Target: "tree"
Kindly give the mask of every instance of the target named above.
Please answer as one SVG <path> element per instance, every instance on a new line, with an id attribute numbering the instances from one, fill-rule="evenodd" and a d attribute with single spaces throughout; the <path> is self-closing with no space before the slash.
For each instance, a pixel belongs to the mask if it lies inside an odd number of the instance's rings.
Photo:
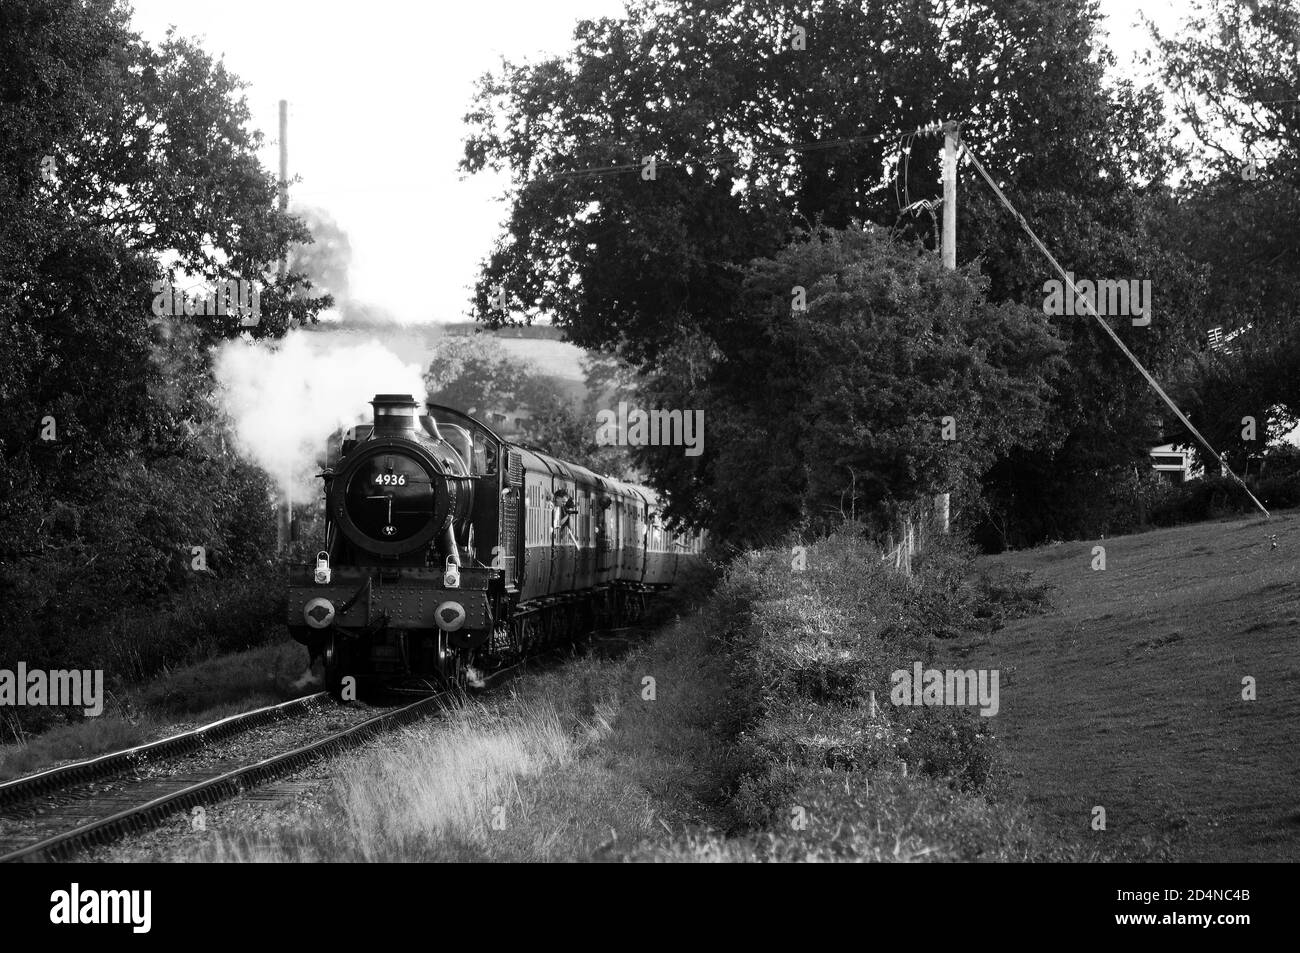
<path id="1" fill-rule="evenodd" d="M 295 209 L 295 214 L 300 217 L 310 233 L 312 242 L 292 245 L 288 258 L 288 271 L 302 274 L 312 285 L 330 294 L 339 304 L 349 298 L 349 269 L 351 264 L 352 250 L 348 235 L 336 220 L 325 210 L 313 207 Z"/>
<path id="2" fill-rule="evenodd" d="M 1195 293 L 1203 275 L 1172 242 L 1171 139 L 1155 90 L 1102 82 L 1112 58 L 1096 38 L 1096 3 L 1020 0 L 773 4 L 761 1 L 633 0 L 625 20 L 583 21 L 567 56 L 527 66 L 508 64 L 482 81 L 471 113 L 463 167 L 508 169 L 514 180 L 510 217 L 475 290 L 478 317 L 490 325 L 546 314 L 581 346 L 616 350 L 643 371 L 661 371 L 687 355 L 719 354 L 712 368 L 741 367 L 761 330 L 740 303 L 749 262 L 776 256 L 803 228 L 871 222 L 930 243 L 932 220 L 911 214 L 919 201 L 939 198 L 937 140 L 916 136 L 918 127 L 949 116 L 962 121 L 962 135 L 1065 263 L 1080 277 L 1153 281 L 1157 319 L 1147 328 L 1120 327 L 1127 344 L 1158 374 L 1186 357 L 1191 328 L 1203 324 Z M 1062 473 L 1092 481 L 1096 470 L 1142 460 L 1162 424 L 1157 401 L 1123 355 L 1084 318 L 1054 319 L 1072 372 L 1054 380 L 1051 451 L 1015 456 L 993 472 L 990 493 L 1034 513 L 1054 503 L 1036 490 Z M 980 263 L 989 300 L 1041 307 L 1050 267 L 984 184 L 968 176 L 959 211 L 959 261 Z M 717 472 L 704 463 L 659 472 L 678 499 L 721 492 Z"/>
<path id="3" fill-rule="evenodd" d="M 277 337 L 294 321 L 311 321 L 330 299 L 305 293 L 301 275 L 275 273 L 288 243 L 310 239 L 298 220 L 277 210 L 275 180 L 256 160 L 261 135 L 251 131 L 239 82 L 195 44 L 172 35 L 155 48 L 129 30 L 129 8 L 116 0 L 9 0 L 0 7 L 0 298 L 0 536 L 0 599 L 6 607 L 6 632 L 44 657 L 69 661 L 70 646 L 90 653 L 80 661 L 102 663 L 106 630 L 128 601 L 139 606 L 195 581 L 196 573 L 177 570 L 192 544 L 210 547 L 212 570 L 233 575 L 258 571 L 269 522 L 267 481 L 221 449 L 220 420 L 210 402 L 209 346 L 239 333 Z M 213 282 L 228 278 L 253 280 L 261 290 L 261 323 L 241 329 L 238 317 L 154 316 L 156 281 Z"/>
<path id="4" fill-rule="evenodd" d="M 709 474 L 693 504 L 673 495 L 671 514 L 691 522 L 707 520 L 715 530 L 733 538 L 758 540 L 796 528 L 822 528 L 850 513 L 862 516 L 946 488 L 969 500 L 985 470 L 1015 445 L 1039 446 L 1050 395 L 1047 378 L 1060 365 L 1060 344 L 1038 314 L 1022 306 L 987 302 L 987 282 L 972 268 L 948 272 L 937 258 L 915 244 L 891 239 L 882 229 L 818 230 L 770 259 L 754 262 L 744 282 L 740 305 L 757 331 L 750 348 L 714 368 L 701 388 L 690 394 L 689 374 L 667 374 L 656 382 L 660 406 L 703 407 L 710 454 L 692 461 L 679 447 L 647 449 L 640 454 L 675 487 L 691 484 L 676 470 L 706 468 Z M 791 287 L 806 289 L 806 307 L 792 306 Z"/>
<path id="5" fill-rule="evenodd" d="M 512 358 L 496 339 L 486 334 L 448 336 L 437 349 L 425 375 L 428 400 L 448 405 L 467 413 L 478 413 L 514 411 L 525 402 L 524 391 L 530 373 L 529 369 Z"/>
<path id="6" fill-rule="evenodd" d="M 1182 373 L 1180 396 L 1213 444 L 1237 456 L 1261 447 L 1241 440 L 1241 416 L 1256 416 L 1260 438 L 1287 428 L 1300 408 L 1295 382 L 1300 376 L 1300 336 L 1294 331 L 1300 314 L 1300 10 L 1292 0 L 1196 1 L 1180 33 L 1167 37 L 1152 27 L 1163 77 L 1175 95 L 1178 112 L 1192 133 L 1184 197 L 1173 242 L 1204 271 L 1204 319 L 1198 330 L 1203 334 L 1215 325 L 1226 333 L 1239 332 L 1231 355 L 1210 352 L 1203 343 Z"/>
<path id="7" fill-rule="evenodd" d="M 129 30 L 127 8 L 110 0 L 71 5 L 50 0 L 20 0 L 5 5 L 0 50 L 6 64 L 0 101 L 0 320 L 7 346 L 0 355 L 0 397 L 8 411 L 0 425 L 0 466 L 23 473 L 39 419 L 57 412 L 64 466 L 46 476 L 80 478 L 66 469 L 126 448 L 137 435 L 164 440 L 184 416 L 200 413 L 208 386 L 205 352 L 210 343 L 242 332 L 238 317 L 153 318 L 154 280 L 249 278 L 267 284 L 255 336 L 281 335 L 293 320 L 311 320 L 330 299 L 297 295 L 299 276 L 274 279 L 275 264 L 289 242 L 310 239 L 299 222 L 276 209 L 274 180 L 255 160 L 261 136 L 246 129 L 248 112 L 236 79 L 193 44 L 172 35 L 156 51 Z M 185 391 L 176 402 L 150 401 L 161 379 L 154 355 L 166 364 L 178 342 L 198 357 L 178 381 Z"/>
<path id="8" fill-rule="evenodd" d="M 555 379 L 539 373 L 532 363 L 515 358 L 492 336 L 485 334 L 451 336 L 438 348 L 425 376 L 429 400 L 458 408 L 487 420 L 488 413 L 529 410 L 526 442 L 562 460 L 590 468 L 597 473 L 618 477 L 626 475 L 631 462 L 624 448 L 599 446 L 596 441 L 596 410 L 602 396 L 619 392 L 617 382 L 625 371 L 611 359 L 589 358 L 586 362 L 588 394 L 581 408 L 557 386 Z"/>
<path id="9" fill-rule="evenodd" d="M 942 115 L 961 118 L 968 138 L 992 168 L 1012 177 L 1022 199 L 1039 192 L 1045 207 L 1060 207 L 1064 226 L 1104 216 L 1110 195 L 1127 192 L 1131 177 L 1157 169 L 1160 137 L 1128 121 L 1149 112 L 1141 95 L 1108 92 L 1100 85 L 1107 55 L 1094 55 L 1095 4 L 901 2 L 772 4 L 642 0 L 629 5 L 627 20 L 583 21 L 570 55 L 531 66 L 509 65 L 482 80 L 470 119 L 464 169 L 509 168 L 516 180 L 508 231 L 485 266 L 476 302 L 485 321 L 546 312 L 583 347 L 623 345 L 637 364 L 652 358 L 684 328 L 702 329 L 725 347 L 726 316 L 743 266 L 756 255 L 776 252 L 807 222 L 843 228 L 855 219 L 895 225 L 903 185 L 911 198 L 935 197 L 936 150 L 908 133 Z M 962 222 L 962 257 L 986 256 L 997 283 L 1039 297 L 1041 265 L 1013 268 L 1023 249 L 1002 247 L 1019 235 L 1003 216 L 985 214 L 996 202 L 972 191 L 966 217 L 994 223 L 977 231 Z M 795 26 L 806 33 L 806 48 L 791 48 Z M 642 162 L 653 155 L 657 177 L 647 181 Z M 504 312 L 492 304 L 498 285 L 508 298 Z M 902 224 L 930 236 L 930 222 Z M 880 171 L 905 158 L 897 177 Z"/>
<path id="10" fill-rule="evenodd" d="M 599 462 L 593 429 L 583 415 L 547 379 L 536 379 L 530 404 L 533 408 L 527 438 L 529 443 L 562 460 L 590 468 L 599 473 L 609 473 Z"/>
<path id="11" fill-rule="evenodd" d="M 1261 455 L 1296 426 L 1300 404 L 1300 387 L 1296 371 L 1297 340 L 1294 331 L 1279 339 L 1250 333 L 1234 340 L 1227 351 L 1208 349 L 1189 360 L 1175 383 L 1183 396 L 1182 407 L 1200 431 L 1236 473 L 1246 473 L 1249 457 Z M 1218 467 L 1198 448 L 1202 464 L 1215 473 Z M 1185 436 L 1173 441 L 1187 442 Z"/>

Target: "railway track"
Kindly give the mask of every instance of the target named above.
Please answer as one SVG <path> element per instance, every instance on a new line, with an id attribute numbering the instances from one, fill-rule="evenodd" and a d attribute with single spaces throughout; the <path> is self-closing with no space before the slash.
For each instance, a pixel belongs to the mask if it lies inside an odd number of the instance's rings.
<path id="1" fill-rule="evenodd" d="M 327 693 L 322 692 L 222 719 L 213 723 L 150 743 L 50 769 L 36 774 L 0 783 L 0 812 L 16 804 L 59 791 L 78 783 L 88 783 L 128 772 L 145 762 L 198 750 L 203 746 L 263 724 L 304 713 L 313 706 L 326 703 L 329 697 Z"/>
<path id="2" fill-rule="evenodd" d="M 314 761 L 342 752 L 378 735 L 415 722 L 447 708 L 460 694 L 446 690 L 382 711 L 338 705 L 324 692 L 230 717 L 144 745 L 77 762 L 0 784 L 0 863 L 66 859 L 79 851 L 157 826 L 181 812 L 235 797 L 293 772 Z M 551 664 L 573 649 L 566 646 L 489 673 L 478 690 L 486 690 L 516 677 L 530 666 Z M 628 630 L 596 634 L 591 647 L 606 643 L 622 649 Z M 275 745 L 284 749 L 263 758 L 238 751 L 240 745 L 259 756 Z"/>
<path id="3" fill-rule="evenodd" d="M 338 706 L 323 693 L 238 715 L 145 745 L 64 766 L 0 785 L 0 862 L 58 860 L 125 835 L 151 828 L 177 813 L 230 798 L 292 772 L 312 762 L 356 746 L 377 735 L 414 722 L 445 708 L 452 695 L 444 691 L 378 713 Z M 284 749 L 268 756 L 251 758 L 237 749 L 242 746 L 264 756 L 268 746 Z M 322 738 L 322 720 L 334 722 Z"/>

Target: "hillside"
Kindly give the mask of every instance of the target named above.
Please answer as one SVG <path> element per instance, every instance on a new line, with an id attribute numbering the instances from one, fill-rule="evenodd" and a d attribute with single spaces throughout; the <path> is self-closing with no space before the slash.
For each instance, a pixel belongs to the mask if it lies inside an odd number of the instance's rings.
<path id="1" fill-rule="evenodd" d="M 474 333 L 474 325 L 375 323 L 326 323 L 310 328 L 308 333 L 336 337 L 340 344 L 375 339 L 405 361 L 426 368 L 443 339 L 450 334 Z M 492 334 L 512 357 L 532 363 L 541 375 L 554 379 L 566 393 L 579 398 L 585 393 L 581 360 L 586 351 L 559 339 L 557 329 L 507 328 Z"/>
<path id="2" fill-rule="evenodd" d="M 1073 834 L 1145 855 L 1152 850 L 1178 860 L 1294 860 L 1300 856 L 1300 825 L 1295 748 L 1300 722 L 1300 673 L 1296 643 L 1300 630 L 1300 515 L 1293 511 L 1262 519 L 1206 523 L 1105 540 L 1062 544 L 981 560 L 984 566 L 1033 572 L 1035 580 L 1052 584 L 1055 612 L 1011 622 L 992 636 L 965 642 L 960 653 L 1002 669 L 1002 705 L 996 728 L 1016 787 L 1035 814 Z M 1094 833 L 1089 825 L 1095 805 L 1106 807 L 1107 830 Z M 1093 571 L 1093 545 L 1105 546 L 1106 571 Z M 1243 701 L 1243 677 L 1255 678 L 1258 701 Z M 1266 537 L 1276 533 L 1276 550 Z"/>
<path id="3" fill-rule="evenodd" d="M 896 709 L 888 703 L 888 673 L 933 659 L 933 635 L 977 624 L 974 609 L 992 604 L 987 586 L 966 586 L 970 554 L 956 541 L 934 546 L 911 580 L 893 572 L 860 534 L 847 531 L 806 546 L 806 569 L 793 571 L 788 547 L 755 552 L 731 562 L 720 580 L 708 580 L 668 598 L 645 629 L 608 633 L 591 654 L 539 672 L 443 717 L 380 739 L 366 752 L 348 754 L 301 779 L 211 809 L 206 833 L 158 832 L 108 848 L 101 857 L 116 860 L 635 860 L 673 861 L 868 860 L 1089 860 L 1102 852 L 1046 833 L 1006 791 L 988 718 L 958 708 Z"/>
<path id="4" fill-rule="evenodd" d="M 209 832 L 157 831 L 96 854 L 111 860 L 954 860 L 958 861 L 1285 860 L 1300 856 L 1293 759 L 1297 707 L 1294 643 L 1300 619 L 1288 600 L 1295 591 L 1300 514 L 1286 512 L 1266 526 L 1255 520 L 1205 524 L 972 560 L 959 541 L 933 542 L 910 581 L 887 569 L 874 546 L 850 531 L 806 546 L 807 569 L 793 571 L 785 546 L 735 559 L 720 579 L 669 601 L 643 633 L 621 630 L 590 654 L 531 674 L 460 709 L 209 812 Z M 997 669 L 1000 679 L 994 714 L 986 718 L 970 707 L 897 707 L 889 687 L 893 675 L 918 663 L 939 668 Z M 1241 678 L 1257 679 L 1258 701 L 1241 700 Z M 1094 544 L 1106 546 L 1106 570 L 1092 570 Z M 1105 831 L 1090 827 L 1097 805 L 1106 808 Z"/>

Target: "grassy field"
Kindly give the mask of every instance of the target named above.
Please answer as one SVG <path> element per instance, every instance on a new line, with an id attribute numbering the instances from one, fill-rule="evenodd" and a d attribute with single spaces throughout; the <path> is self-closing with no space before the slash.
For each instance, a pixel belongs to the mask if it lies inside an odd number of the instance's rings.
<path id="1" fill-rule="evenodd" d="M 251 798 L 212 807 L 204 830 L 177 825 L 97 852 L 103 860 L 298 861 L 806 861 L 1050 861 L 1295 859 L 1299 856 L 1294 749 L 1298 709 L 1296 652 L 1300 514 L 1284 513 L 1265 526 L 1254 520 L 1205 524 L 977 559 L 957 543 L 935 547 L 910 581 L 884 568 L 875 547 L 849 532 L 807 547 L 807 570 L 794 571 L 786 548 L 755 553 L 735 561 L 716 587 L 674 607 L 681 614 L 619 655 L 589 655 L 535 674 L 442 717 L 381 739 Z M 998 713 L 985 719 L 970 707 L 899 707 L 890 703 L 891 672 L 923 666 L 999 671 Z M 1256 679 L 1257 701 L 1241 698 L 1246 676 Z M 1096 807 L 1105 808 L 1105 830 L 1093 829 Z"/>
<path id="2" fill-rule="evenodd" d="M 1273 517 L 1197 524 L 1107 540 L 1063 544 L 981 560 L 983 566 L 1031 573 L 1052 587 L 1055 612 L 1014 621 L 990 637 L 958 640 L 951 654 L 1002 669 L 1001 707 L 996 726 L 1017 789 L 1033 812 L 1072 837 L 1105 844 L 1134 859 L 1300 860 L 1300 764 L 1295 753 L 1300 727 L 1300 513 L 1290 511 Z M 1106 808 L 1106 831 L 1091 829 L 1095 806 Z M 1092 570 L 1094 546 L 1105 546 L 1105 571 Z M 1242 700 L 1245 677 L 1255 679 L 1257 700 Z"/>
<path id="3" fill-rule="evenodd" d="M 1091 859 L 1096 853 L 1042 833 L 1006 788 L 986 721 L 967 709 L 893 711 L 886 703 L 889 671 L 932 657 L 930 634 L 979 622 L 974 610 L 988 606 L 989 589 L 964 583 L 970 554 L 955 549 L 938 556 L 911 582 L 883 568 L 879 552 L 860 537 L 846 534 L 807 548 L 807 571 L 792 572 L 788 551 L 772 550 L 736 562 L 716 589 L 624 655 L 582 657 L 377 743 L 290 782 L 279 800 L 253 799 L 212 808 L 205 830 L 173 830 L 129 841 L 100 855 L 107 860 L 292 861 L 531 861 L 972 860 Z M 881 705 L 872 706 L 868 687 L 881 695 Z"/>

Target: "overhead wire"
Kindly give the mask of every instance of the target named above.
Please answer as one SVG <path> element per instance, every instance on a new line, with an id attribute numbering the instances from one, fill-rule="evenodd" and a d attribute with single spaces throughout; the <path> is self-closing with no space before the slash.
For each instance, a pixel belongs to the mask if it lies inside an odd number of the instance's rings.
<path id="1" fill-rule="evenodd" d="M 958 163 L 964 157 L 970 162 L 1035 245 L 1066 283 L 1074 300 L 1082 302 L 1089 313 L 1180 421 L 1220 466 L 1221 470 L 1237 483 L 1266 518 L 1270 518 L 1269 512 L 1164 390 L 1159 383 L 1096 310 L 1091 300 L 1079 293 L 1072 277 L 1061 265 L 996 183 L 968 145 L 959 139 Z M 939 131 L 942 127 L 936 123 L 899 136 L 900 160 L 896 164 L 894 187 L 897 202 L 899 181 L 901 176 L 904 201 L 899 203 L 901 213 L 919 214 L 918 210 L 928 211 L 932 215 L 942 203 L 942 199 L 911 201 L 909 180 L 911 147 L 918 136 Z M 831 140 L 813 140 L 749 152 L 751 158 L 851 145 L 873 140 L 877 137 L 860 136 Z M 559 181 L 609 174 L 639 172 L 648 167 L 643 161 L 553 172 L 546 176 L 534 177 Z M 729 165 L 740 161 L 743 157 L 733 150 L 692 159 L 659 162 L 654 160 L 654 169 L 683 167 L 722 161 Z M 901 175 L 896 167 L 902 165 Z"/>
<path id="2" fill-rule="evenodd" d="M 1071 274 L 1065 270 L 996 183 L 969 146 L 962 142 L 957 161 L 964 155 L 969 161 L 1038 249 L 1044 255 L 1066 284 L 1074 301 L 1080 301 L 1102 329 L 1133 365 L 1179 420 L 1220 466 L 1221 471 L 1237 483 L 1266 518 L 1270 518 L 1269 512 L 1250 490 L 1243 480 L 1228 465 L 1221 456 L 1170 397 L 1132 351 L 1097 311 L 1090 298 L 1079 293 Z"/>

